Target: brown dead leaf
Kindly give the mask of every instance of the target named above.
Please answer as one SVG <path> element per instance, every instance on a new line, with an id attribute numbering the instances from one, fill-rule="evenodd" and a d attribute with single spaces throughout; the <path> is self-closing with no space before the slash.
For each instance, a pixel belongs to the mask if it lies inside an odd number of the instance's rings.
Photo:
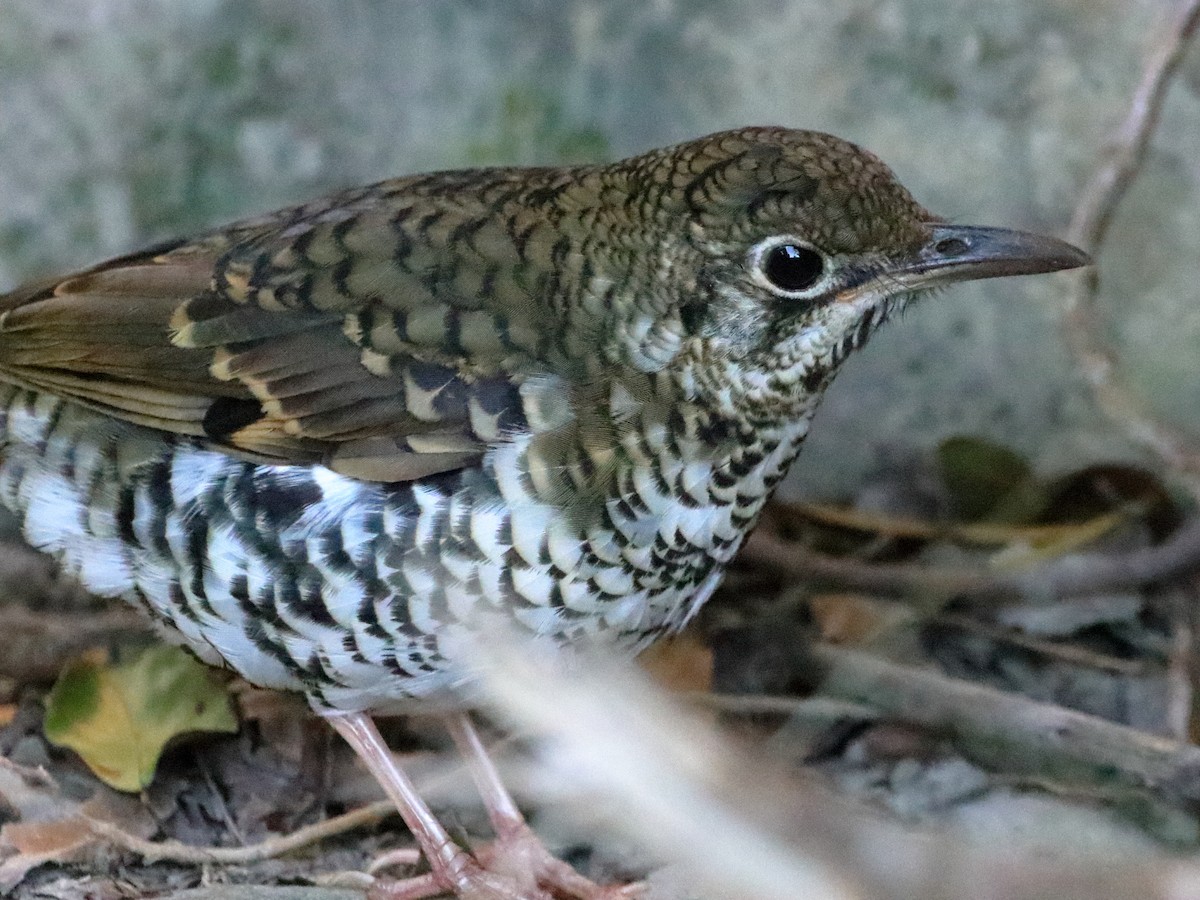
<path id="1" fill-rule="evenodd" d="M 684 692 L 708 692 L 712 690 L 713 678 L 713 655 L 710 648 L 691 632 L 686 633 L 658 642 L 639 655 L 638 663 L 659 685 L 671 691 Z"/>
<path id="2" fill-rule="evenodd" d="M 298 764 L 303 756 L 314 717 L 310 706 L 299 694 L 259 688 L 239 680 L 230 684 L 229 691 L 238 712 L 238 719 L 245 724 L 257 725 L 260 735 L 281 758 Z"/>
<path id="3" fill-rule="evenodd" d="M 807 601 L 822 640 L 835 644 L 860 645 L 869 642 L 887 628 L 896 622 L 898 615 L 909 615 L 908 611 L 898 608 L 897 604 L 883 602 L 866 595 L 850 593 L 828 593 L 814 595 Z"/>
<path id="4" fill-rule="evenodd" d="M 41 852 L 17 852 L 0 862 L 0 893 L 7 894 L 23 881 L 27 874 L 35 868 L 50 863 L 64 863 L 72 861 L 75 855 L 83 850 L 92 839 L 90 832 L 81 819 L 75 821 L 76 829 L 81 829 L 85 836 L 81 839 L 77 839 L 77 835 L 64 833 L 57 843 L 51 836 L 46 839 L 47 849 Z M 7 833 L 16 826 L 10 823 L 0 830 L 0 843 L 7 839 Z"/>
<path id="5" fill-rule="evenodd" d="M 54 780 L 43 770 L 19 766 L 0 757 L 0 795 L 6 807 L 16 813 L 20 820 L 5 824 L 0 831 L 0 893 L 6 893 L 18 884 L 30 870 L 48 862 L 65 861 L 87 841 L 86 828 L 78 815 L 80 804 L 63 796 Z"/>
<path id="6" fill-rule="evenodd" d="M 47 822 L 9 823 L 0 828 L 0 844 L 15 850 L 22 855 L 38 857 L 43 861 L 65 861 L 70 854 L 94 839 L 86 820 L 81 815 L 74 815 L 67 818 Z"/>
<path id="7" fill-rule="evenodd" d="M 149 837 L 156 827 L 153 819 L 140 802 L 102 786 L 85 804 L 61 799 L 52 814 L 46 808 L 24 820 L 5 824 L 0 830 L 0 852 L 12 850 L 0 863 L 0 893 L 7 893 L 19 884 L 32 869 L 50 863 L 61 864 L 78 860 L 102 840 L 92 830 L 91 822 L 102 821 L 136 837 Z M 38 818 L 38 815 L 53 815 L 48 818 Z"/>
<path id="8" fill-rule="evenodd" d="M 8 815 L 21 821 L 44 820 L 61 818 L 74 812 L 78 804 L 63 795 L 54 779 L 41 767 L 22 766 L 0 756 L 0 800 Z"/>

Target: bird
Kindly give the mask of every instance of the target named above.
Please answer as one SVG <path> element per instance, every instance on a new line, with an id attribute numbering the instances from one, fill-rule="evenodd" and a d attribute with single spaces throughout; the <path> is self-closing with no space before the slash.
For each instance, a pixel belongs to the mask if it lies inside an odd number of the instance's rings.
<path id="1" fill-rule="evenodd" d="M 684 626 L 709 597 L 799 451 L 821 397 L 846 358 L 916 297 L 958 281 L 1060 271 L 1089 264 L 1083 251 L 1052 237 L 1001 228 L 953 224 L 926 211 L 875 154 L 830 134 L 779 127 L 748 127 L 716 133 L 607 164 L 454 169 L 362 186 L 29 284 L 0 296 L 0 501 L 20 518 L 25 538 L 97 596 L 126 599 L 203 662 L 229 668 L 256 686 L 301 692 L 348 742 L 394 802 L 428 860 L 430 872 L 378 888 L 396 900 L 449 892 L 470 900 L 617 897 L 551 856 L 522 818 L 468 716 L 479 680 L 471 649 L 503 627 L 555 652 L 592 644 L 630 655 Z M 455 843 L 389 753 L 371 715 L 426 710 L 443 717 L 482 795 L 500 847 L 521 848 L 529 871 L 516 873 Z"/>

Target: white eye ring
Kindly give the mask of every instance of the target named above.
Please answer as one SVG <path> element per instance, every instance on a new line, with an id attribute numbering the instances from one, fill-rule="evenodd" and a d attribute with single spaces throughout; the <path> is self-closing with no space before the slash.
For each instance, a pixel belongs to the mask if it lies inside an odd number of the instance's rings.
<path id="1" fill-rule="evenodd" d="M 831 278 L 832 272 L 828 257 L 809 242 L 791 235 L 779 235 L 762 240 L 751 248 L 749 255 L 751 273 L 756 282 L 778 296 L 789 299 L 808 299 L 821 293 L 827 286 Z"/>

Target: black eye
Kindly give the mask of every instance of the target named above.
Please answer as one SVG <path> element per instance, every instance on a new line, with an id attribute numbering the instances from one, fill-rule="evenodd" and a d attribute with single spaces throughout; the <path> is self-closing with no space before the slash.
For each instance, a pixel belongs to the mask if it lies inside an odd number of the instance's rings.
<path id="1" fill-rule="evenodd" d="M 794 243 L 780 243 L 767 251 L 761 261 L 762 273 L 770 284 L 781 291 L 792 292 L 802 292 L 814 286 L 823 276 L 825 269 L 825 261 L 822 255 L 811 247 Z"/>

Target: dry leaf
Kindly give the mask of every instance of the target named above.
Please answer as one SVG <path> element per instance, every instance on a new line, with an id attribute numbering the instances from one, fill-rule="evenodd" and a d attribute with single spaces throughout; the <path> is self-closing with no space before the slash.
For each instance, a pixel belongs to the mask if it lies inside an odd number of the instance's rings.
<path id="1" fill-rule="evenodd" d="M 78 803 L 65 797 L 52 777 L 41 767 L 22 766 L 0 756 L 0 804 L 4 809 L 5 817 L 28 821 L 52 820 L 73 814 L 77 808 Z"/>
<path id="2" fill-rule="evenodd" d="M 638 663 L 659 685 L 669 690 L 681 692 L 708 692 L 712 690 L 713 670 L 713 655 L 711 649 L 690 631 L 681 635 L 658 642 L 639 655 Z"/>
<path id="3" fill-rule="evenodd" d="M 270 744 L 272 750 L 288 761 L 299 764 L 304 754 L 304 748 L 309 738 L 314 717 L 311 707 L 299 694 L 255 687 L 243 681 L 235 680 L 230 686 L 230 691 L 239 713 L 240 720 L 246 724 L 257 723 L 260 735 Z"/>
<path id="4" fill-rule="evenodd" d="M 136 837 L 148 837 L 155 829 L 154 820 L 139 802 L 102 787 L 90 800 L 83 804 L 59 798 L 56 816 L 39 818 L 48 814 L 45 809 L 18 822 L 7 823 L 0 830 L 0 848 L 16 851 L 0 862 L 0 893 L 10 892 L 34 868 L 49 863 L 63 863 L 75 861 L 100 840 L 91 828 L 91 821 L 100 820 Z"/>
<path id="5" fill-rule="evenodd" d="M 64 863 L 73 861 L 80 852 L 95 840 L 87 821 L 78 815 L 70 818 L 51 822 L 23 823 L 9 823 L 0 828 L 0 843 L 16 849 L 16 853 L 0 862 L 0 892 L 7 893 L 23 880 L 30 870 L 48 863 Z"/>
<path id="6" fill-rule="evenodd" d="M 805 519 L 824 525 L 889 538 L 931 540 L 943 539 L 973 545 L 1007 545 L 1016 543 L 1039 547 L 1065 542 L 1075 545 L 1102 537 L 1130 518 L 1130 512 L 1123 510 L 1105 511 L 1083 521 L 1047 524 L 1019 525 L 995 523 L 962 523 L 933 521 L 814 503 L 790 503 L 774 505 Z"/>
<path id="7" fill-rule="evenodd" d="M 909 616 L 909 612 L 897 604 L 880 601 L 865 595 L 849 593 L 828 593 L 814 595 L 807 601 L 822 641 L 850 645 L 861 645 L 870 641 L 882 631 L 896 622 L 898 616 Z"/>

